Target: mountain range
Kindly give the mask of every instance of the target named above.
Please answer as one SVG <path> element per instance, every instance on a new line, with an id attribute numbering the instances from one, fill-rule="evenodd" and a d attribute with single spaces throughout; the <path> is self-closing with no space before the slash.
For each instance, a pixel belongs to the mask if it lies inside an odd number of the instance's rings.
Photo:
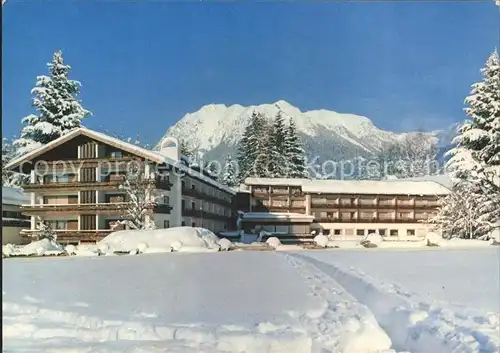
<path id="1" fill-rule="evenodd" d="M 366 158 L 374 155 L 388 145 L 396 142 L 412 132 L 399 133 L 383 130 L 375 126 L 369 118 L 353 114 L 346 114 L 323 109 L 303 112 L 298 108 L 285 101 L 281 100 L 274 103 L 251 106 L 215 104 L 206 105 L 197 111 L 186 115 L 166 131 L 165 136 L 172 136 L 184 141 L 191 151 L 203 151 L 205 160 L 217 160 L 222 161 L 229 153 L 235 157 L 238 143 L 242 136 L 251 115 L 254 111 L 260 112 L 272 119 L 280 109 L 286 116 L 293 117 L 308 157 L 313 158 L 317 156 L 319 161 L 332 160 L 336 161 L 350 159 L 360 156 Z M 449 146 L 456 127 L 454 126 L 439 131 L 425 132 L 435 137 L 439 147 L 444 150 Z"/>

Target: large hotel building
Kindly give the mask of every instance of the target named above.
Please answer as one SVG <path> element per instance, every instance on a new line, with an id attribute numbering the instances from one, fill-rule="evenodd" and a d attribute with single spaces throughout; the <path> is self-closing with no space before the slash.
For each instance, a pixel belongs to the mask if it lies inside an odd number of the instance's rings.
<path id="1" fill-rule="evenodd" d="M 312 230 L 341 239 L 357 238 L 372 232 L 394 239 L 412 239 L 425 235 L 431 226 L 426 222 L 437 210 L 439 198 L 449 193 L 448 188 L 435 181 L 424 180 L 352 181 L 326 180 L 249 178 L 237 189 L 224 186 L 202 170 L 195 170 L 182 163 L 178 140 L 171 138 L 163 139 L 159 152 L 149 150 L 83 127 L 71 132 L 9 163 L 6 168 L 30 175 L 29 183 L 22 187 L 29 196 L 29 203 L 21 206 L 21 212 L 30 218 L 30 228 L 21 232 L 27 236 L 37 231 L 37 225 L 41 219 L 55 230 L 61 243 L 90 243 L 98 241 L 114 230 L 113 223 L 123 218 L 127 195 L 120 189 L 128 162 L 141 162 L 146 178 L 151 180 L 160 196 L 150 215 L 158 228 L 182 226 L 204 227 L 216 233 L 235 230 L 237 222 L 247 232 L 268 231 L 290 241 L 299 241 L 310 238 Z"/>

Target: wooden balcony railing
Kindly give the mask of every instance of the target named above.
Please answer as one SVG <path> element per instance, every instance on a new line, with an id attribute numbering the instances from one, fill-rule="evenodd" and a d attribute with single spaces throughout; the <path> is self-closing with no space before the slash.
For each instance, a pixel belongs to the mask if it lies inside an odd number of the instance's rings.
<path id="1" fill-rule="evenodd" d="M 46 204 L 24 205 L 21 206 L 21 211 L 26 214 L 61 213 L 76 212 L 78 213 L 89 212 L 93 214 L 96 213 L 116 213 L 121 210 L 128 203 L 122 202 L 120 203 L 100 203 L 78 204 Z"/>
<path id="2" fill-rule="evenodd" d="M 416 219 L 391 219 L 369 218 L 362 218 L 352 219 L 340 218 L 316 217 L 315 220 L 316 222 L 325 223 L 417 223 L 422 222 Z"/>
<path id="3" fill-rule="evenodd" d="M 183 189 L 182 190 L 182 194 L 191 197 L 208 201 L 221 205 L 226 206 L 231 206 L 233 202 L 208 194 L 197 189 L 193 189 L 185 188 Z"/>
<path id="4" fill-rule="evenodd" d="M 227 216 L 213 213 L 200 210 L 192 209 L 186 209 L 182 210 L 182 216 L 189 217 L 204 218 L 208 219 L 223 220 L 227 220 L 232 217 L 229 215 Z"/>
<path id="5" fill-rule="evenodd" d="M 57 237 L 57 242 L 65 244 L 77 244 L 81 242 L 87 242 L 91 243 L 100 241 L 104 238 L 109 234 L 115 230 L 109 229 L 98 229 L 94 230 L 54 230 Z M 35 230 L 31 230 L 25 229 L 21 231 L 21 236 L 26 236 L 32 238 L 39 231 Z"/>

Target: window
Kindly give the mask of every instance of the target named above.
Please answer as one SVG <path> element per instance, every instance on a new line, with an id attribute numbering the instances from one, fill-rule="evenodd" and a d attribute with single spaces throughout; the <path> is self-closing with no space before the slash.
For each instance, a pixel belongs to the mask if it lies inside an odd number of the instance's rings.
<path id="1" fill-rule="evenodd" d="M 341 229 L 334 229 L 334 235 L 341 235 Z"/>
<path id="2" fill-rule="evenodd" d="M 111 157 L 116 158 L 121 158 L 122 156 L 122 152 L 120 151 L 115 151 L 111 152 Z"/>
<path id="3" fill-rule="evenodd" d="M 194 190 L 196 190 L 196 186 L 193 184 L 192 186 L 191 184 L 191 189 Z"/>
<path id="4" fill-rule="evenodd" d="M 181 224 L 181 226 L 185 226 L 186 225 L 185 221 L 182 221 Z"/>
<path id="5" fill-rule="evenodd" d="M 195 202 L 191 202 L 191 206 L 192 210 L 195 210 Z"/>
<path id="6" fill-rule="evenodd" d="M 185 210 L 186 209 L 185 204 L 185 200 L 182 200 L 181 203 L 182 208 L 180 209 Z"/>
<path id="7" fill-rule="evenodd" d="M 357 229 L 356 231 L 356 235 L 359 236 L 364 236 L 365 234 L 365 230 L 363 229 Z"/>
<path id="8" fill-rule="evenodd" d="M 379 229 L 378 232 L 379 230 L 379 235 L 382 236 L 386 236 L 387 232 L 387 230 L 385 229 Z"/>
<path id="9" fill-rule="evenodd" d="M 333 212 L 327 212 L 327 218 L 333 218 Z"/>
<path id="10" fill-rule="evenodd" d="M 196 226 L 195 222 L 192 222 L 191 226 L 193 227 L 197 227 Z"/>
<path id="11" fill-rule="evenodd" d="M 373 234 L 377 233 L 375 229 L 369 229 L 368 232 L 368 234 Z"/>
<path id="12" fill-rule="evenodd" d="M 323 232 L 324 235 L 330 235 L 330 229 L 324 229 Z"/>
<path id="13" fill-rule="evenodd" d="M 398 230 L 396 229 L 391 229 L 390 232 L 390 236 L 398 236 L 399 234 Z"/>
<path id="14" fill-rule="evenodd" d="M 164 223 L 163 228 L 169 228 L 169 221 L 168 220 L 164 220 Z"/>
<path id="15" fill-rule="evenodd" d="M 185 188 L 185 183 L 184 179 L 181 183 L 182 189 L 183 191 Z"/>
<path id="16" fill-rule="evenodd" d="M 163 196 L 163 203 L 165 204 L 169 204 L 169 196 Z"/>
<path id="17" fill-rule="evenodd" d="M 345 234 L 346 236 L 350 236 L 354 235 L 354 229 L 350 228 L 349 229 L 345 229 Z"/>
<path id="18" fill-rule="evenodd" d="M 407 236 L 415 236 L 415 230 L 413 229 L 407 229 Z"/>

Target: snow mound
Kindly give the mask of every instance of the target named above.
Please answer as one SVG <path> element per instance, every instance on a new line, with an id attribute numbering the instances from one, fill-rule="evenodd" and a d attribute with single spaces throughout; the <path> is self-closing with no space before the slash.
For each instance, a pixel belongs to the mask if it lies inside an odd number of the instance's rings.
<path id="1" fill-rule="evenodd" d="M 139 253 L 152 253 L 177 251 L 184 252 L 194 252 L 219 251 L 219 239 L 215 234 L 208 230 L 203 228 L 183 227 L 173 227 L 175 228 L 148 230 L 126 230 L 114 232 L 109 235 L 97 244 L 99 248 L 107 246 L 109 250 L 105 252 L 128 252 L 135 251 Z"/>
<path id="2" fill-rule="evenodd" d="M 377 245 L 381 244 L 384 240 L 383 239 L 379 234 L 375 233 L 370 233 L 362 240 L 376 245 Z"/>
<path id="3" fill-rule="evenodd" d="M 314 237 L 314 243 L 317 245 L 321 247 L 327 247 L 329 242 L 329 238 L 322 234 L 320 234 Z"/>
<path id="4" fill-rule="evenodd" d="M 428 232 L 425 239 L 425 244 L 429 246 L 435 245 L 439 246 L 443 241 L 443 237 L 438 234 L 433 232 Z"/>
<path id="5" fill-rule="evenodd" d="M 225 238 L 224 238 L 219 241 L 220 250 L 227 251 L 233 248 L 234 247 L 233 243 L 229 240 Z"/>
<path id="6" fill-rule="evenodd" d="M 17 245 L 7 244 L 2 247 L 2 253 L 6 256 L 31 256 L 36 255 L 40 256 L 49 255 L 55 255 L 64 254 L 65 252 L 62 246 L 56 242 L 52 240 L 46 239 L 41 239 L 43 240 L 35 241 L 26 245 Z"/>
<path id="7" fill-rule="evenodd" d="M 281 241 L 276 237 L 269 237 L 266 242 L 267 244 L 275 249 L 276 249 L 281 245 Z"/>

